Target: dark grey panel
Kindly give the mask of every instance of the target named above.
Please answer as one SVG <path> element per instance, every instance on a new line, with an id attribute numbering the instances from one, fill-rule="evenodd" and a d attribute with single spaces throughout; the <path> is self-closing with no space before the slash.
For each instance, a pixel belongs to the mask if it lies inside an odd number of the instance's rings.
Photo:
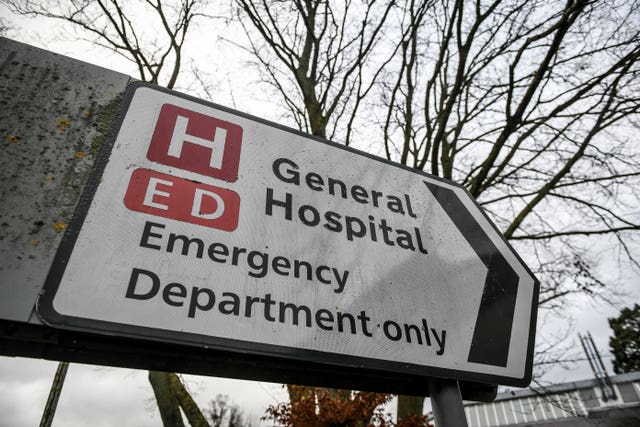
<path id="1" fill-rule="evenodd" d="M 4 38 L 0 38 L 0 231 L 0 319 L 38 322 L 36 317 L 30 315 L 62 236 L 63 228 L 69 223 L 94 161 L 96 153 L 118 108 L 120 97 L 131 77 Z"/>

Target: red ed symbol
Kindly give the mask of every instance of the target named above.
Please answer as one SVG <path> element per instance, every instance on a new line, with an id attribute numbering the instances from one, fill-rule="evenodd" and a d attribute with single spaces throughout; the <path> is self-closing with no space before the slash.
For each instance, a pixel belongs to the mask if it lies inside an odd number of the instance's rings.
<path id="1" fill-rule="evenodd" d="M 131 210 L 228 231 L 237 229 L 240 198 L 238 194 L 230 190 L 199 183 L 146 169 L 138 169 L 133 172 L 124 200 L 126 206 Z"/>
<path id="2" fill-rule="evenodd" d="M 147 154 L 149 160 L 233 183 L 237 179 L 242 137 L 242 130 L 240 126 L 170 104 L 164 104 L 161 109 Z"/>

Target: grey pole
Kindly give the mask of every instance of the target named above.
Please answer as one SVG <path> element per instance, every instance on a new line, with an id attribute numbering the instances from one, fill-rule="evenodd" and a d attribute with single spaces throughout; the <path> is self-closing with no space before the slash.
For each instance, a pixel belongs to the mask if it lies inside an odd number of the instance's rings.
<path id="1" fill-rule="evenodd" d="M 68 368 L 69 362 L 60 362 L 56 371 L 45 408 L 41 420 L 40 427 L 50 427 L 52 423 L 57 406 L 58 401 Z"/>
<path id="2" fill-rule="evenodd" d="M 436 427 L 468 427 L 461 396 L 459 385 L 457 381 L 448 379 L 429 378 L 429 390 L 431 403 Z"/>

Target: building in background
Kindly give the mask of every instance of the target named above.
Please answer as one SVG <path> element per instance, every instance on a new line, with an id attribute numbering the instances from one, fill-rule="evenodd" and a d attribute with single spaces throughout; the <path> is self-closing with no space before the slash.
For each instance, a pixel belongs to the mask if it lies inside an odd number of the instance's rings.
<path id="1" fill-rule="evenodd" d="M 543 389 L 532 389 L 508 392 L 499 394 L 493 403 L 469 403 L 464 405 L 469 427 L 524 426 L 591 427 L 597 426 L 616 427 L 629 427 L 640 426 L 640 372 L 633 372 L 609 377 L 610 381 L 610 389 L 597 378 L 554 385 Z"/>

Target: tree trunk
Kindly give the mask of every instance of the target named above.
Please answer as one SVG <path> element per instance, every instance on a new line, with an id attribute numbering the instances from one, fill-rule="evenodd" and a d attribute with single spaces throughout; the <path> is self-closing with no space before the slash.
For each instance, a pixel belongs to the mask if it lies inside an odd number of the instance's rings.
<path id="1" fill-rule="evenodd" d="M 423 415 L 423 407 L 424 397 L 413 396 L 399 395 L 397 403 L 397 417 L 398 421 L 409 417 L 413 415 L 417 415 L 419 416 Z"/>
<path id="2" fill-rule="evenodd" d="M 173 395 L 174 398 L 180 406 L 185 414 L 189 423 L 193 427 L 209 427 L 209 425 L 197 404 L 193 399 L 178 376 L 174 373 L 168 374 Z"/>
<path id="3" fill-rule="evenodd" d="M 163 427 L 184 427 L 184 425 L 177 400 L 176 400 L 172 391 L 170 374 L 165 372 L 149 371 L 148 379 L 152 386 L 162 421 Z"/>

